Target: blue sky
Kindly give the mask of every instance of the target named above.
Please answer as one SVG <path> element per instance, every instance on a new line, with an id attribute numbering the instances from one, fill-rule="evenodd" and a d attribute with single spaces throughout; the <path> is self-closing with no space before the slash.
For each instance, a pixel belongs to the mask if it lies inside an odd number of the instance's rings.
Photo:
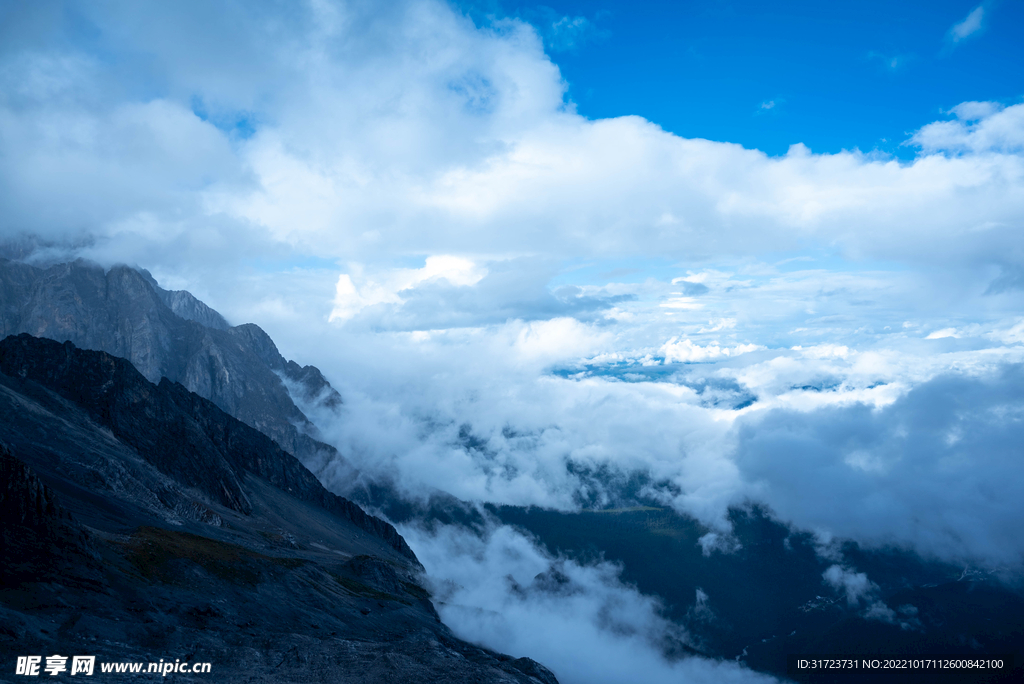
<path id="1" fill-rule="evenodd" d="M 536 24 L 569 86 L 568 95 L 585 117 L 598 118 L 638 114 L 681 136 L 727 140 L 778 155 L 800 141 L 816 152 L 836 152 L 842 149 L 880 150 L 906 158 L 914 155 L 913 149 L 901 145 L 914 130 L 956 104 L 970 100 L 994 100 L 1009 104 L 1019 102 L 1024 86 L 1023 4 L 1016 2 L 796 2 L 553 2 L 542 5 L 522 5 L 510 2 L 462 3 L 479 22 L 512 15 Z M 950 31 L 980 6 L 983 14 L 976 31 L 956 41 Z"/>
<path id="2" fill-rule="evenodd" d="M 752 499 L 768 504 L 786 523 L 818 535 L 826 555 L 836 534 L 870 545 L 895 543 L 943 561 L 1024 569 L 1020 383 L 1024 352 L 1024 117 L 1020 2 L 819 5 L 807 3 L 453 5 L 439 0 L 79 4 L 56 2 L 0 3 L 0 242 L 35 245 L 35 263 L 77 257 L 145 266 L 169 289 L 188 289 L 236 323 L 255 322 L 268 331 L 288 358 L 319 366 L 346 399 L 342 413 L 312 416 L 349 461 L 369 476 L 385 473 L 412 497 L 440 488 L 468 500 L 570 509 L 596 486 L 578 473 L 643 471 L 674 486 L 651 495 L 715 530 L 704 542 L 707 552 L 728 552 L 727 507 Z M 486 627 L 446 614 L 455 630 L 489 634 L 487 645 L 504 651 L 531 633 L 539 618 L 486 582 L 496 564 L 518 552 L 527 573 L 550 560 L 514 531 L 502 527 L 475 541 L 406 530 L 436 577 L 464 583 L 463 604 L 520 617 Z M 590 584 L 595 602 L 557 608 L 583 635 L 578 649 L 535 653 L 569 683 L 575 667 L 627 652 L 644 664 L 647 681 L 720 681 L 723 672 L 701 661 L 667 665 L 648 642 L 626 641 L 600 626 L 600 601 L 636 606 L 637 634 L 664 630 L 650 601 L 614 581 L 614 568 L 575 568 Z M 346 467 L 318 464 L 324 483 L 344 493 Z M 822 498 L 802 498 L 790 485 L 794 467 Z M 458 438 L 465 428 L 489 448 L 468 450 Z M 976 411 L 957 404 L 959 395 L 975 397 Z"/>

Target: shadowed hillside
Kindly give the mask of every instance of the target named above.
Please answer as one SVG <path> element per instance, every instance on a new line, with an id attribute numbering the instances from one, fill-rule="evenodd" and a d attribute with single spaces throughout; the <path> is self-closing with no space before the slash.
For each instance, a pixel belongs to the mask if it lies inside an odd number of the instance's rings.
<path id="1" fill-rule="evenodd" d="M 99 662 L 180 660 L 212 663 L 212 675 L 180 676 L 177 681 L 391 682 L 395 681 L 554 683 L 554 677 L 537 663 L 489 652 L 456 639 L 441 622 L 420 582 L 421 566 L 394 527 L 324 489 L 308 470 L 266 436 L 224 413 L 209 401 L 168 380 L 152 385 L 124 359 L 22 334 L 0 341 L 0 478 L 3 587 L 0 591 L 0 647 L 6 663 L 21 655 L 63 653 L 96 655 Z"/>

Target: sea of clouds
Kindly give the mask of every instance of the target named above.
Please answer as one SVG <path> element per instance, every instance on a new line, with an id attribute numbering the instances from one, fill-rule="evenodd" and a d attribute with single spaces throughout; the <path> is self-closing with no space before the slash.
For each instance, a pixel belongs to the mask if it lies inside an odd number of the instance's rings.
<path id="1" fill-rule="evenodd" d="M 189 289 L 236 323 L 255 321 L 270 333 L 287 357 L 319 366 L 346 401 L 340 412 L 312 416 L 363 478 L 388 479 L 413 500 L 443 490 L 463 500 L 565 509 L 616 503 L 620 483 L 643 471 L 655 485 L 644 494 L 704 523 L 707 553 L 728 553 L 728 507 L 760 501 L 785 523 L 828 540 L 848 537 L 868 546 L 895 545 L 934 559 L 1018 573 L 1024 560 L 1024 540 L 1015 529 L 1024 517 L 1023 308 L 1024 104 L 957 102 L 907 135 L 910 161 L 858 150 L 819 154 L 798 143 L 776 158 L 729 142 L 680 138 L 637 116 L 595 121 L 578 115 L 536 29 L 520 20 L 499 19 L 480 27 L 449 4 L 427 0 L 382 3 L 315 1 L 287 11 L 272 3 L 37 3 L 5 16 L 0 52 L 0 220 L 2 236 L 38 262 L 75 256 L 145 266 L 167 287 Z M 545 662 L 566 682 L 666 681 L 758 678 L 737 665 L 663 656 L 692 637 L 663 618 L 659 602 L 622 583 L 613 564 L 584 565 L 551 555 L 523 533 L 494 523 L 484 530 L 408 525 L 403 530 L 434 582 L 445 621 L 464 637 Z M 838 559 L 821 586 L 868 602 L 871 579 Z M 311 464 L 327 485 L 344 492 L 354 484 L 348 464 Z"/>

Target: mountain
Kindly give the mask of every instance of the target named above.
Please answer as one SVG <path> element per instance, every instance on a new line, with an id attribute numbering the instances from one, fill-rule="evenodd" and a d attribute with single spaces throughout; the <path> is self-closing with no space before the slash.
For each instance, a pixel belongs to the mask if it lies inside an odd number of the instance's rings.
<path id="1" fill-rule="evenodd" d="M 394 527 L 324 489 L 305 467 L 265 435 L 226 414 L 214 404 L 166 378 L 153 385 L 125 359 L 23 334 L 0 341 L 0 541 L 0 650 L 8 664 L 23 655 L 94 654 L 99 663 L 174 660 L 211 663 L 213 677 L 176 675 L 178 681 L 390 682 L 395 681 L 555 683 L 554 675 L 527 658 L 514 659 L 461 642 L 440 621 L 420 580 L 422 568 Z"/>
<path id="2" fill-rule="evenodd" d="M 168 291 L 160 288 L 148 272 L 121 265 L 106 270 L 83 259 L 42 268 L 0 258 L 0 337 L 22 333 L 72 343 L 81 348 L 99 350 L 127 359 L 152 383 L 164 377 L 211 401 L 227 413 L 274 439 L 281 447 L 308 464 L 338 459 L 336 449 L 317 440 L 318 430 L 295 404 L 290 388 L 301 402 L 333 408 L 341 404 L 341 398 L 316 368 L 284 359 L 268 335 L 253 323 L 231 327 L 221 315 L 185 291 Z"/>
<path id="3" fill-rule="evenodd" d="M 752 504 L 730 508 L 731 549 L 705 553 L 699 539 L 712 531 L 697 520 L 641 496 L 637 490 L 602 481 L 602 491 L 616 491 L 621 497 L 614 507 L 591 507 L 572 512 L 496 504 L 473 505 L 439 491 L 424 501 L 403 501 L 396 487 L 383 483 L 366 483 L 351 496 L 383 512 L 395 523 L 425 526 L 452 525 L 481 534 L 499 524 L 516 527 L 542 546 L 551 558 L 568 558 L 584 564 L 603 561 L 619 565 L 621 581 L 660 601 L 663 614 L 686 634 L 684 641 L 665 640 L 660 646 L 669 659 L 694 654 L 742 663 L 753 670 L 799 681 L 844 681 L 826 673 L 797 675 L 789 670 L 789 655 L 870 654 L 942 655 L 973 659 L 1009 656 L 1010 672 L 929 673 L 929 681 L 1019 682 L 1024 676 L 1024 594 L 1018 577 L 1010 573 L 954 565 L 922 557 L 910 549 L 896 547 L 864 548 L 850 540 L 839 540 L 831 553 L 823 553 L 816 536 L 782 523 L 765 508 Z M 826 581 L 826 574 L 841 569 L 864 583 L 857 597 Z M 531 585 L 516 590 L 556 595 L 574 591 L 572 584 L 552 583 L 540 574 Z M 911 681 L 904 672 L 896 671 L 848 681 Z"/>
<path id="4" fill-rule="evenodd" d="M 650 502 L 625 508 L 588 510 L 572 513 L 521 507 L 488 505 L 483 508 L 503 523 L 526 530 L 554 555 L 589 561 L 600 559 L 622 564 L 622 580 L 664 600 L 665 615 L 686 629 L 694 644 L 707 656 L 743 662 L 754 670 L 792 677 L 787 667 L 788 654 L 904 654 L 911 656 L 939 654 L 963 659 L 1010 655 L 1012 672 L 986 673 L 983 679 L 972 679 L 959 672 L 944 678 L 932 672 L 928 681 L 1018 682 L 1024 674 L 1024 599 L 1019 584 L 1014 586 L 992 572 L 973 571 L 920 557 L 911 550 L 893 547 L 866 549 L 849 540 L 841 545 L 842 558 L 823 558 L 812 535 L 779 523 L 767 510 L 754 505 L 729 509 L 735 549 L 704 554 L 697 540 L 709 531 L 696 520 Z M 864 595 L 852 602 L 823 581 L 824 573 L 838 562 L 866 573 Z M 848 681 L 893 681 L 876 672 L 869 678 Z M 893 674 L 896 681 L 911 681 L 904 671 Z M 818 681 L 847 681 L 826 677 Z"/>

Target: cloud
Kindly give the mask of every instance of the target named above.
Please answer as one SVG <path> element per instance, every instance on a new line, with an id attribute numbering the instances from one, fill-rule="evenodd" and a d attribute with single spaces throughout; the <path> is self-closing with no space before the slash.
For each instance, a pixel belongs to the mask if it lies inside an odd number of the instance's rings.
<path id="1" fill-rule="evenodd" d="M 545 28 L 546 42 L 550 49 L 554 51 L 560 51 L 571 50 L 578 47 L 585 42 L 599 36 L 604 35 L 584 16 L 564 16 L 552 22 Z"/>
<path id="2" fill-rule="evenodd" d="M 585 288 L 569 285 L 553 288 L 547 287 L 554 270 L 542 260 L 524 258 L 489 262 L 485 266 L 464 258 L 445 256 L 430 256 L 422 269 L 393 269 L 371 276 L 356 267 L 353 275 L 343 274 L 338 277 L 333 307 L 329 320 L 377 330 L 430 330 L 480 326 L 514 320 L 531 321 L 570 316 L 580 320 L 596 320 L 614 306 L 636 299 L 634 294 L 609 292 L 604 288 Z"/>
<path id="3" fill-rule="evenodd" d="M 780 108 L 785 102 L 785 98 L 779 97 L 775 97 L 775 98 L 762 101 L 756 110 L 754 115 L 773 114 L 778 114 Z"/>
<path id="4" fill-rule="evenodd" d="M 584 324 L 570 317 L 543 321 L 511 321 L 492 327 L 418 333 L 374 334 L 375 343 L 368 346 L 361 333 L 334 339 L 333 351 L 318 354 L 318 362 L 347 399 L 339 418 L 325 416 L 320 425 L 324 432 L 366 476 L 386 476 L 411 497 L 425 497 L 436 488 L 465 499 L 575 510 L 584 499 L 600 505 L 621 496 L 619 486 L 635 471 L 649 471 L 654 481 L 668 476 L 684 487 L 679 503 L 713 521 L 725 513 L 720 499 L 734 489 L 736 474 L 723 449 L 714 446 L 729 430 L 701 409 L 702 394 L 686 386 L 614 382 L 599 378 L 567 379 L 550 374 L 547 370 L 615 346 L 615 334 L 602 325 Z"/>
<path id="5" fill-rule="evenodd" d="M 606 10 L 599 11 L 591 18 L 580 15 L 564 15 L 547 6 L 539 6 L 534 8 L 527 8 L 517 11 L 520 17 L 534 26 L 542 38 L 546 49 L 551 52 L 575 52 L 590 43 L 598 42 L 612 35 L 610 31 L 599 26 L 602 20 L 607 18 L 610 13 Z"/>
<path id="6" fill-rule="evenodd" d="M 997 153 L 1020 154 L 1024 149 L 1024 105 L 1015 105 L 1005 108 L 997 103 L 985 102 L 964 102 L 949 111 L 955 115 L 955 120 L 928 124 L 915 133 L 910 142 L 928 152 L 955 154 L 972 153 L 976 154 Z"/>
<path id="7" fill-rule="evenodd" d="M 950 109 L 950 113 L 955 115 L 958 120 L 965 122 L 973 122 L 988 118 L 1000 112 L 1003 108 L 999 103 L 991 102 L 966 101 Z"/>
<path id="8" fill-rule="evenodd" d="M 487 270 L 468 259 L 447 255 L 428 256 L 422 269 L 398 269 L 388 273 L 384 282 L 366 281 L 358 290 L 349 274 L 339 275 L 333 308 L 329 320 L 348 320 L 367 307 L 382 304 L 396 304 L 404 302 L 400 293 L 412 290 L 423 284 L 445 282 L 448 286 L 465 287 L 475 285 L 487 275 Z"/>
<path id="9" fill-rule="evenodd" d="M 970 560 L 1019 568 L 1024 560 L 1024 549 L 1014 523 L 1024 512 L 1024 477 L 1020 460 L 1014 456 L 1024 433 L 1020 404 L 1024 385 L 1024 365 L 1011 365 L 980 376 L 943 375 L 918 385 L 888 406 L 874 409 L 862 404 L 800 412 L 784 410 L 746 416 L 741 423 L 735 460 L 743 478 L 755 485 L 759 499 L 768 503 L 782 518 L 804 529 L 825 529 L 837 535 L 876 545 L 910 546 L 923 554 L 948 561 Z"/>
<path id="10" fill-rule="evenodd" d="M 660 348 L 666 363 L 684 362 L 682 363 L 705 361 L 722 357 L 731 357 L 765 348 L 765 347 L 753 344 L 738 345 L 734 347 L 721 347 L 716 344 L 710 344 L 704 347 L 695 344 L 688 339 L 680 339 L 673 337 Z"/>
<path id="11" fill-rule="evenodd" d="M 568 559 L 552 558 L 521 533 L 507 526 L 491 526 L 481 537 L 454 526 L 440 526 L 433 533 L 407 526 L 401 530 L 427 569 L 441 617 L 460 637 L 518 656 L 528 655 L 546 665 L 565 684 L 607 684 L 631 681 L 659 682 L 772 682 L 776 679 L 753 672 L 735 663 L 683 655 L 689 638 L 685 631 L 663 617 L 660 602 L 620 582 L 620 568 L 607 562 L 584 566 Z M 707 597 L 699 589 L 693 611 L 703 617 L 708 613 Z"/>
<path id="12" fill-rule="evenodd" d="M 984 27 L 983 22 L 985 18 L 985 5 L 983 4 L 973 9 L 962 21 L 953 25 L 949 31 L 949 38 L 953 43 L 957 43 L 971 36 L 979 33 Z"/>
<path id="13" fill-rule="evenodd" d="M 174 262 L 190 251 L 209 254 L 211 263 L 288 252 L 362 263 L 441 255 L 473 259 L 613 257 L 745 258 L 769 251 L 827 247 L 848 256 L 929 265 L 1018 265 L 1011 226 L 1021 212 L 1020 105 L 978 119 L 928 123 L 911 138 L 922 154 L 908 162 L 855 152 L 815 155 L 799 144 L 779 158 L 723 142 L 679 138 L 636 116 L 587 121 L 565 99 L 566 86 L 532 25 L 508 19 L 481 28 L 443 3 L 411 0 L 386 6 L 360 2 L 312 4 L 283 16 L 271 5 L 254 4 L 250 10 L 199 3 L 181 5 L 173 12 L 117 3 L 90 8 L 76 15 L 38 12 L 45 31 L 0 56 L 5 95 L 0 103 L 3 167 L 0 184 L 5 229 L 93 243 L 94 258 Z M 70 31 L 65 22 L 82 22 L 102 44 L 66 42 L 53 51 L 40 36 Z M 210 236 L 208 248 L 192 242 L 201 231 Z"/>
<path id="14" fill-rule="evenodd" d="M 827 568 L 823 575 L 825 582 L 835 589 L 842 591 L 845 595 L 849 606 L 857 606 L 861 600 L 867 598 L 878 590 L 877 585 L 870 581 L 865 573 L 860 573 L 841 567 L 838 563 Z"/>
<path id="15" fill-rule="evenodd" d="M 790 349 L 736 350 L 746 343 L 713 344 L 714 336 L 729 335 L 742 326 L 730 321 L 683 344 L 679 337 L 627 353 L 622 347 L 649 325 L 640 317 L 610 325 L 565 318 L 413 333 L 323 332 L 310 338 L 331 340 L 312 356 L 347 399 L 341 414 L 320 421 L 324 432 L 366 477 L 387 477 L 411 497 L 425 497 L 438 488 L 466 500 L 577 510 L 581 505 L 616 505 L 636 492 L 627 485 L 640 472 L 651 484 L 643 494 L 700 520 L 715 534 L 702 542 L 710 553 L 728 549 L 727 507 L 752 500 L 763 502 L 794 527 L 856 540 L 868 546 L 893 544 L 947 561 L 1020 567 L 1024 552 L 1013 532 L 1022 479 L 1012 447 L 1022 437 L 1014 408 L 1024 355 L 1014 321 L 996 328 L 958 328 L 960 336 L 925 340 L 930 328 L 895 333 L 887 348 L 865 349 L 829 342 Z M 693 332 L 709 323 L 697 319 Z"/>
<path id="16" fill-rule="evenodd" d="M 919 611 L 915 606 L 908 604 L 900 606 L 898 611 L 894 610 L 878 597 L 880 588 L 868 578 L 867 574 L 835 563 L 825 570 L 822 576 L 825 583 L 835 590 L 844 594 L 849 608 L 859 608 L 862 604 L 866 607 L 858 613 L 864 620 L 874 620 L 900 626 L 904 630 L 924 630 L 921 621 L 915 617 Z"/>
<path id="17" fill-rule="evenodd" d="M 943 328 L 945 329 L 938 330 L 928 334 L 926 339 L 940 339 L 954 337 L 959 337 L 955 328 Z"/>

